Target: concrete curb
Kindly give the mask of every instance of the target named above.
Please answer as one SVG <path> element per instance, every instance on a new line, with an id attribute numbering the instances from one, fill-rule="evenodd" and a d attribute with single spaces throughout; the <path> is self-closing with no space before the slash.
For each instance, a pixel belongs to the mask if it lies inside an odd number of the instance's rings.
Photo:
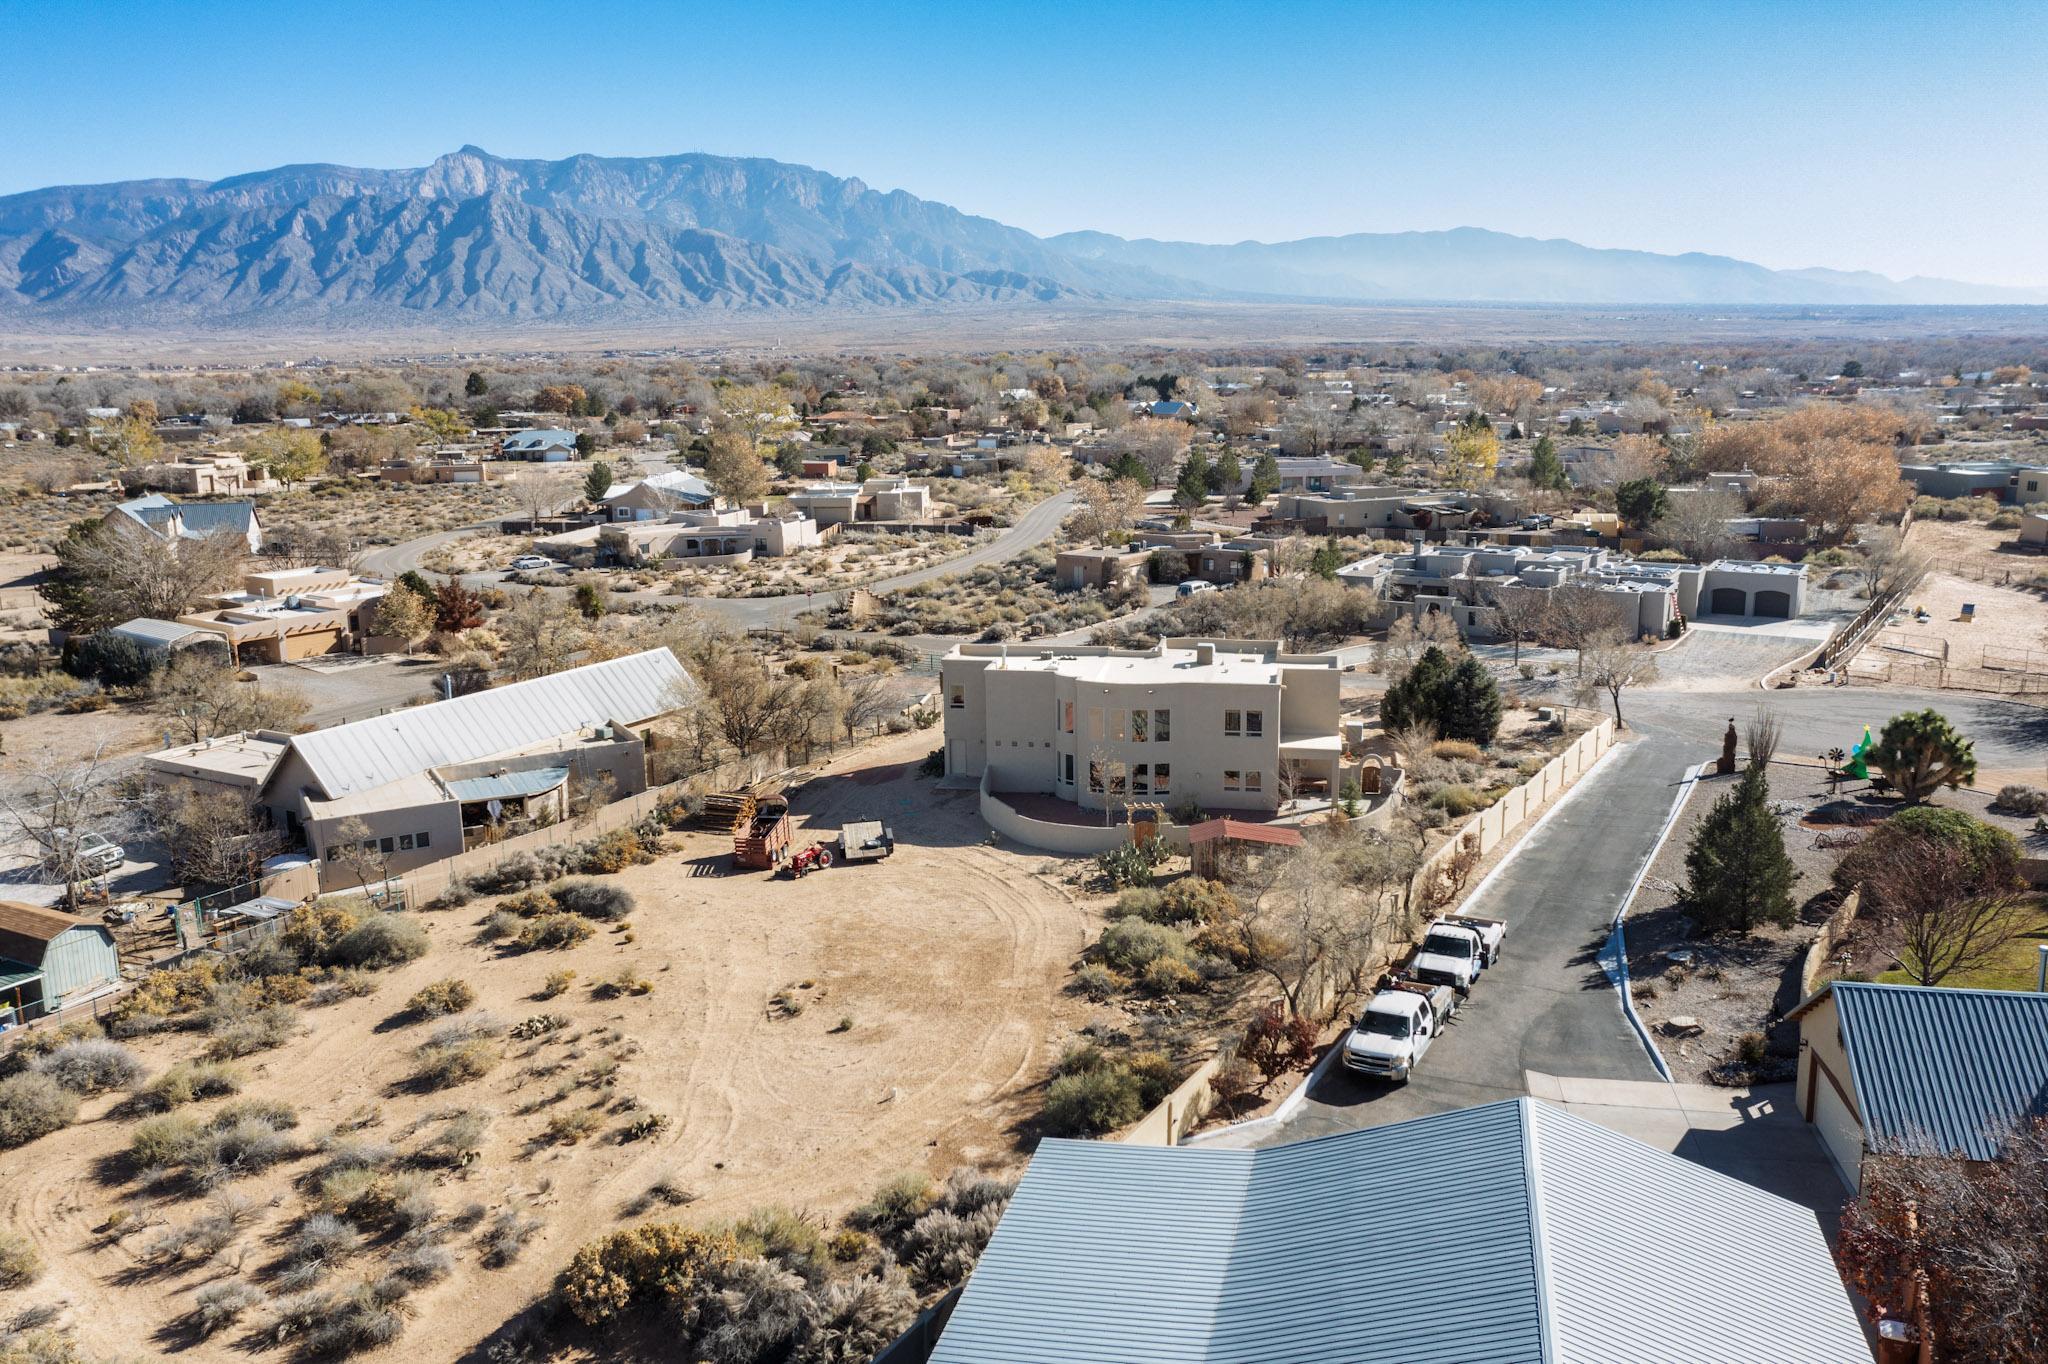
<path id="1" fill-rule="evenodd" d="M 1675 826 L 1678 818 L 1707 764 L 1703 762 L 1688 770 L 1668 812 L 1664 825 L 1617 910 L 1611 926 L 1610 938 L 1600 953 L 1601 965 L 1618 992 L 1622 1009 L 1661 1077 L 1668 1082 L 1672 1080 L 1670 1070 L 1633 1003 L 1628 966 L 1624 921 L 1629 908 Z"/>

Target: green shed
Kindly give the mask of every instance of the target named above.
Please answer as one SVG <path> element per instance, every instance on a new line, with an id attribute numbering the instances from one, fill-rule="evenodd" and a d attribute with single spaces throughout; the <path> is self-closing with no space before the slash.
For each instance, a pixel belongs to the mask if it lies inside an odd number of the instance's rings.
<path id="1" fill-rule="evenodd" d="M 51 1013 L 116 985 L 120 980 L 118 953 L 111 931 L 104 926 L 42 907 L 0 900 L 0 1027 L 15 1024 Z"/>

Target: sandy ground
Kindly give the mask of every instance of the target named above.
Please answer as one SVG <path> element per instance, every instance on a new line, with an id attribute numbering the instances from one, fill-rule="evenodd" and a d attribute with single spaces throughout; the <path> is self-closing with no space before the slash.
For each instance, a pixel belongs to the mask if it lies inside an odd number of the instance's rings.
<path id="1" fill-rule="evenodd" d="M 730 871 L 728 841 L 702 832 L 672 836 L 677 850 L 615 878 L 637 896 L 633 943 L 608 931 L 569 951 L 505 956 L 473 939 L 488 903 L 425 914 L 434 945 L 427 957 L 387 976 L 375 996 L 305 1013 L 308 1031 L 286 1047 L 251 1059 L 251 1094 L 296 1103 L 307 1139 L 347 1120 L 369 1123 L 360 1136 L 411 1149 L 410 1125 L 424 1114 L 477 1106 L 497 1113 L 482 1160 L 439 1179 L 444 1211 L 472 1202 L 527 1210 L 547 1224 L 514 1267 L 482 1269 L 471 1236 L 455 1235 L 456 1275 L 412 1299 L 418 1315 L 387 1359 L 456 1360 L 543 1291 L 577 1245 L 627 1220 L 625 1208 L 663 1177 L 700 1195 L 685 1216 L 710 1221 L 773 1202 L 821 1215 L 841 1212 L 903 1167 L 1014 1166 L 1028 1151 L 1033 1092 L 1087 1007 L 1060 992 L 1070 966 L 1101 921 L 1037 868 L 1045 859 L 986 847 L 971 793 L 941 795 L 914 770 L 934 739 L 913 731 L 846 756 L 813 780 L 797 801 L 804 823 L 824 833 L 859 815 L 889 819 L 900 841 L 892 860 L 789 881 Z M 116 1244 L 93 1234 L 117 1204 L 182 1224 L 205 1211 L 202 1199 L 159 1199 L 99 1170 L 133 1129 L 96 1098 L 74 1126 L 0 1158 L 0 1215 L 35 1238 L 51 1268 L 34 1289 L 0 1296 L 0 1311 L 65 1298 L 88 1348 L 119 1355 L 173 1350 L 200 1362 L 248 1357 L 239 1331 L 200 1344 L 160 1332 L 189 1308 L 195 1290 L 230 1274 L 223 1262 L 160 1274 L 140 1262 L 141 1235 Z M 506 1044 L 507 1059 L 486 1079 L 428 1096 L 400 1088 L 411 1050 L 432 1027 L 394 1017 L 418 986 L 452 974 L 470 981 L 488 1010 L 510 1022 L 545 1011 L 569 1015 L 580 1041 Z M 272 1240 L 304 1207 L 292 1183 L 314 1164 L 310 1157 L 237 1189 L 268 1202 L 244 1236 L 251 1271 L 273 1258 Z M 548 1114 L 592 1101 L 606 1114 L 602 1132 L 575 1147 L 536 1144 Z M 620 1145 L 611 1101 L 628 1094 L 674 1123 L 656 1138 Z M 558 1084 L 604 1053 L 624 1056 L 615 1087 L 543 1103 Z M 588 987 L 628 966 L 655 983 L 651 994 L 599 1002 Z M 173 1034 L 137 1044 L 153 1072 L 194 1048 L 191 1037 Z M 545 974 L 565 966 L 579 972 L 574 988 L 544 1005 L 530 1000 Z M 790 988 L 807 1003 L 797 1017 L 778 1016 L 770 997 Z M 382 1251 L 371 1250 L 340 1273 L 374 1277 Z M 548 1078 L 530 1068 L 575 1052 L 583 1056 Z M 599 1042 L 597 1028 L 619 1029 L 630 1042 Z"/>
<path id="2" fill-rule="evenodd" d="M 1858 655 L 1851 672 L 1860 678 L 1893 664 L 1903 668 L 1945 658 L 1950 671 L 1970 673 L 1992 663 L 2009 672 L 2025 670 L 2048 674 L 2048 603 L 2034 592 L 1964 578 L 1948 572 L 1936 571 L 1909 597 L 1903 614 L 1880 631 L 1877 638 Z M 1925 609 L 1931 619 L 1920 621 L 1913 617 L 1915 609 Z M 1965 603 L 1975 606 L 1971 619 L 1961 615 Z"/>

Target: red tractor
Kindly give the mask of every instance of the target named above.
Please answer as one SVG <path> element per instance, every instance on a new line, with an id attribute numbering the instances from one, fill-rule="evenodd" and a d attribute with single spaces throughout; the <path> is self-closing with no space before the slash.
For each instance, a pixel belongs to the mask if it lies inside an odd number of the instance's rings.
<path id="1" fill-rule="evenodd" d="M 831 852 L 822 844 L 812 844 L 790 857 L 784 867 L 791 879 L 800 879 L 810 871 L 826 869 L 832 865 L 833 860 Z"/>

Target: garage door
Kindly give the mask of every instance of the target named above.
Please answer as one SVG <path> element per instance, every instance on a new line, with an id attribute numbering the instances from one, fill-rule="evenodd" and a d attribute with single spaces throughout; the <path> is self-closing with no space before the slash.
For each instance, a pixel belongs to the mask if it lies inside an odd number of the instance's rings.
<path id="1" fill-rule="evenodd" d="M 1789 618 L 1791 611 L 1790 593 L 1774 590 L 1760 590 L 1754 596 L 1753 613 L 1759 617 L 1780 618 Z"/>
<path id="2" fill-rule="evenodd" d="M 1712 590 L 1710 606 L 1712 614 L 1742 615 L 1747 614 L 1747 594 L 1743 589 L 1723 587 Z"/>
<path id="3" fill-rule="evenodd" d="M 1813 1100 L 1813 1122 L 1847 1187 L 1852 1191 L 1857 1190 L 1862 1147 L 1862 1127 L 1818 1060 L 1809 1063 L 1815 1066 L 1811 1081 Z"/>

